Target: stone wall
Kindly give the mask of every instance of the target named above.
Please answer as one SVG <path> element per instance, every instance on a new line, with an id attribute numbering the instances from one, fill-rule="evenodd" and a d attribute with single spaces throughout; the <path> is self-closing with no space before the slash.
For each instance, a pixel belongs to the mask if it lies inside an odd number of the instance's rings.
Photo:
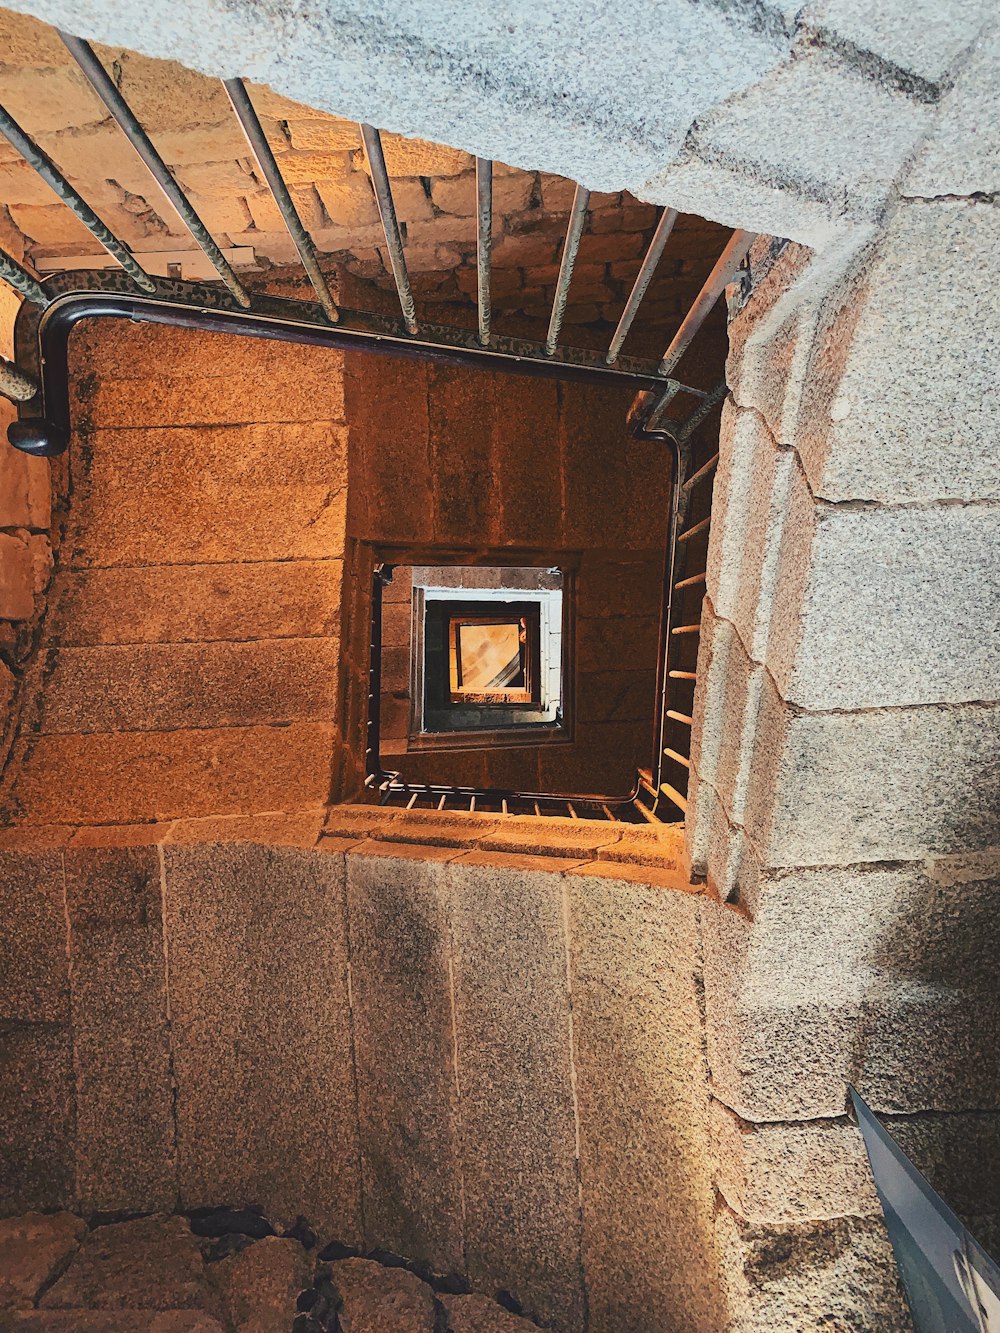
<path id="1" fill-rule="evenodd" d="M 899 1317 L 889 1265 L 879 1278 L 877 1209 L 857 1133 L 846 1116 L 846 1085 L 853 1082 L 988 1246 L 995 1245 L 1000 1183 L 992 1166 L 1000 1147 L 1000 1026 L 994 982 L 1000 855 L 997 554 L 1000 514 L 984 392 L 995 371 L 999 313 L 995 205 L 983 199 L 902 200 L 877 242 L 851 255 L 818 260 L 790 246 L 731 327 L 730 396 L 724 412 L 697 691 L 688 841 L 694 867 L 734 909 L 705 916 L 705 984 L 708 1049 L 726 1212 L 722 1249 L 732 1305 L 751 1328 L 801 1329 L 804 1312 L 837 1312 L 846 1327 L 894 1327 Z M 844 1290 L 867 1293 L 853 1315 Z"/>
<path id="2" fill-rule="evenodd" d="M 373 543 L 411 543 L 422 549 L 541 549 L 578 567 L 574 743 L 497 753 L 461 752 L 436 763 L 413 759 L 414 779 L 627 796 L 650 745 L 658 617 L 669 494 L 669 457 L 659 444 L 631 444 L 624 435 L 625 392 L 360 354 L 113 321 L 93 321 L 74 332 L 71 347 L 74 435 L 62 494 L 63 540 L 47 613 L 29 673 L 7 780 L 7 822 L 130 822 L 178 816 L 313 808 L 361 789 L 366 738 Z"/>
<path id="3" fill-rule="evenodd" d="M 671 454 L 660 444 L 630 440 L 624 422 L 633 391 L 349 353 L 345 359 L 347 412 L 352 443 L 348 534 L 360 543 L 415 549 L 418 563 L 435 563 L 434 551 L 506 552 L 515 565 L 520 550 L 573 569 L 573 744 L 410 754 L 400 767 L 411 780 L 541 791 L 627 796 L 650 756 L 663 567 L 670 502 Z M 357 616 L 355 657 L 361 670 L 353 687 L 367 693 L 368 597 Z M 388 588 L 383 634 L 408 637 L 409 618 Z"/>
<path id="4" fill-rule="evenodd" d="M 5 447 L 0 450 L 0 772 L 15 741 L 20 711 L 23 672 L 33 656 L 38 622 L 44 610 L 46 590 L 52 567 L 53 515 L 50 468 L 48 464 Z M 20 306 L 19 298 L 6 286 L 0 292 L 0 356 L 13 357 L 13 326 Z M 16 410 L 10 401 L 0 398 L 0 432 L 5 441 L 7 425 L 16 419 Z M 0 235 L 0 244 L 17 258 L 22 258 L 17 236 Z"/>
<path id="5" fill-rule="evenodd" d="M 85 1213 L 259 1204 L 275 1226 L 303 1215 L 322 1237 L 364 1250 L 390 1250 L 440 1273 L 465 1275 L 481 1292 L 507 1292 L 528 1312 L 562 1330 L 717 1330 L 721 1319 L 711 1256 L 712 1197 L 704 1150 L 707 1104 L 694 958 L 698 896 L 637 883 L 625 867 L 427 848 L 321 839 L 316 818 L 190 820 L 121 836 L 93 829 L 30 840 L 6 834 L 0 854 L 0 1160 L 0 1212 L 69 1208 Z"/>

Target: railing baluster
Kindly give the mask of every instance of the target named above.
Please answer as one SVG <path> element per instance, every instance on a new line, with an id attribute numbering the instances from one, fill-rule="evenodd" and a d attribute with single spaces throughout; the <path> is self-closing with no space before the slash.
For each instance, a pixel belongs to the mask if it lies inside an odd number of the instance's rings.
<path id="1" fill-rule="evenodd" d="M 0 249 L 0 278 L 26 298 L 36 304 L 44 305 L 48 302 L 49 297 L 39 281 L 13 257 Z"/>
<path id="2" fill-rule="evenodd" d="M 312 241 L 303 224 L 282 176 L 275 157 L 242 78 L 223 80 L 225 89 L 256 160 L 261 169 L 312 285 L 330 322 L 338 323 L 339 312 L 326 280 L 318 265 Z"/>
<path id="3" fill-rule="evenodd" d="M 36 380 L 7 359 L 0 357 L 0 395 L 14 402 L 28 402 L 38 393 L 38 384 Z"/>
<path id="4" fill-rule="evenodd" d="M 736 272 L 756 237 L 755 233 L 737 230 L 732 235 L 665 352 L 660 364 L 661 374 L 670 375 Z"/>
<path id="5" fill-rule="evenodd" d="M 662 213 L 611 341 L 605 360 L 611 366 L 616 360 L 633 322 L 641 302 L 649 286 L 658 263 L 678 217 L 678 211 L 667 207 Z"/>
<path id="6" fill-rule="evenodd" d="M 577 183 L 568 224 L 553 301 L 546 343 L 546 351 L 550 356 L 555 352 L 568 300 L 569 288 L 586 217 L 590 194 L 588 190 Z"/>
<path id="7" fill-rule="evenodd" d="M 406 330 L 412 335 L 418 332 L 414 301 L 406 265 L 401 236 L 394 204 L 379 131 L 369 124 L 361 123 L 360 128 L 371 173 L 371 177 Z"/>
<path id="8" fill-rule="evenodd" d="M 202 221 L 88 42 L 61 31 L 60 36 L 93 89 L 117 122 L 165 194 L 183 222 L 208 258 L 231 294 L 242 307 L 249 308 L 251 302 L 248 294 Z"/>
<path id="9" fill-rule="evenodd" d="M 492 161 L 476 157 L 477 214 L 477 282 L 478 304 L 478 335 L 480 343 L 484 346 L 490 344 L 491 302 L 492 224 Z"/>
<path id="10" fill-rule="evenodd" d="M 0 105 L 0 131 L 24 159 L 101 244 L 118 262 L 136 285 L 146 293 L 155 293 L 156 285 L 127 248 L 86 202 L 49 157 L 4 108 Z"/>

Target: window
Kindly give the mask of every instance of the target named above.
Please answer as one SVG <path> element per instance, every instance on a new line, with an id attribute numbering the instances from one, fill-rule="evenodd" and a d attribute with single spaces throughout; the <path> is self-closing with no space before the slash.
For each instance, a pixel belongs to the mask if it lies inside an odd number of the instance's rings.
<path id="1" fill-rule="evenodd" d="M 539 664 L 537 615 L 522 614 L 516 620 L 508 616 L 471 616 L 464 611 L 449 615 L 449 672 L 450 702 L 489 705 L 504 705 L 535 702 L 537 698 Z"/>
<path id="2" fill-rule="evenodd" d="M 389 755 L 441 746 L 470 748 L 568 739 L 565 689 L 568 636 L 564 631 L 564 574 L 553 568 L 482 566 L 396 566 L 387 571 L 383 588 L 380 699 L 382 754 Z"/>

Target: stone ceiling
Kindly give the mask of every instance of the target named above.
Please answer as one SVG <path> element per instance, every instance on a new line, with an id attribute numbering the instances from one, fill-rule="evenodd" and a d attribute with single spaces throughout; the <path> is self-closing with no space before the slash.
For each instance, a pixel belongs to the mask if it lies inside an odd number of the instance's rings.
<path id="1" fill-rule="evenodd" d="M 219 81 L 177 64 L 110 47 L 95 48 L 220 245 L 252 250 L 253 270 L 240 272 L 249 285 L 302 287 L 294 248 Z M 108 225 L 138 254 L 180 251 L 200 260 L 196 246 L 126 139 L 75 66 L 53 27 L 0 9 L 0 101 L 64 172 Z M 250 93 L 298 209 L 327 270 L 337 278 L 344 303 L 370 308 L 392 307 L 393 282 L 357 125 L 284 98 L 264 86 L 251 86 Z M 385 134 L 384 148 L 421 317 L 462 324 L 473 315 L 476 286 L 474 158 L 447 146 Z M 547 322 L 574 185 L 563 177 L 495 164 L 493 309 L 497 331 L 541 337 Z M 601 346 L 617 321 L 660 210 L 625 193 L 593 194 L 572 285 L 564 341 Z M 31 262 L 104 255 L 101 247 L 5 140 L 0 142 L 0 245 Z M 633 354 L 659 356 L 726 241 L 728 229 L 692 216 L 681 216 L 625 350 Z"/>

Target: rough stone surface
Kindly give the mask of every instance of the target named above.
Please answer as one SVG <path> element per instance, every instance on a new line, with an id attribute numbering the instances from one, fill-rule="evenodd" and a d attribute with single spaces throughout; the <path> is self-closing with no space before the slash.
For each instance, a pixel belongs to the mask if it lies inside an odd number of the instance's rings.
<path id="1" fill-rule="evenodd" d="M 0 1161 L 5 1165 L 0 1175 L 0 1213 L 6 1214 L 35 1209 L 61 1209 L 72 1205 L 75 1185 L 72 1042 L 68 1027 L 51 1023 L 19 1024 L 0 1022 Z"/>
<path id="2" fill-rule="evenodd" d="M 904 705 L 988 701 L 996 698 L 1000 650 L 1000 593 L 993 575 L 1000 538 L 1000 505 L 939 507 L 933 510 L 821 507 L 812 546 L 807 596 L 798 612 L 797 645 L 788 642 L 792 632 L 787 614 L 771 636 L 770 667 L 784 698 L 808 709 L 860 709 Z"/>
<path id="3" fill-rule="evenodd" d="M 435 1299 L 432 1289 L 411 1273 L 403 1269 L 385 1269 L 370 1260 L 352 1258 L 331 1264 L 332 1282 L 342 1301 L 337 1315 L 338 1326 L 343 1333 L 380 1333 L 391 1328 L 399 1333 L 433 1333 L 436 1325 Z"/>
<path id="4" fill-rule="evenodd" d="M 996 695 L 995 674 L 1000 658 L 1000 601 L 994 606 L 993 554 L 1000 536 L 1000 508 L 990 505 L 942 506 L 931 508 L 813 504 L 793 450 L 778 448 L 758 412 L 726 408 L 713 513 L 722 521 L 719 540 L 710 546 L 707 585 L 712 611 L 734 623 L 747 654 L 767 665 L 783 698 L 806 710 L 857 709 L 929 703 L 992 700 Z"/>
<path id="5" fill-rule="evenodd" d="M 220 1285 L 227 1315 L 234 1326 L 246 1333 L 286 1333 L 294 1322 L 298 1295 L 312 1284 L 313 1264 L 298 1241 L 267 1237 L 222 1261 L 213 1268 L 213 1279 Z"/>
<path id="6" fill-rule="evenodd" d="M 457 1117 L 454 1036 L 448 956 L 447 884 L 445 862 L 421 859 L 403 862 L 375 847 L 370 855 L 347 854 L 347 877 L 354 1024 L 367 1243 L 409 1256 L 445 1273 L 463 1267 L 459 1126 Z"/>
<path id="7" fill-rule="evenodd" d="M 591 1327 L 626 1333 L 668 1327 L 681 1309 L 688 1328 L 709 1333 L 722 1323 L 721 1295 L 713 1281 L 712 1191 L 705 1151 L 708 1101 L 692 961 L 696 951 L 696 900 L 646 887 L 602 880 L 581 874 L 569 882 L 569 914 L 575 1067 L 583 1190 L 583 1254 Z"/>
<path id="8" fill-rule="evenodd" d="M 581 1322 L 584 1305 L 580 1252 L 580 1202 L 576 1158 L 567 943 L 565 935 L 564 879 L 556 874 L 534 874 L 528 880 L 519 872 L 462 863 L 454 862 L 448 872 L 454 952 L 454 1014 L 461 1134 L 466 1263 L 472 1283 L 483 1290 L 509 1290 L 524 1310 L 570 1329 Z"/>
<path id="9" fill-rule="evenodd" d="M 62 860 L 58 852 L 4 851 L 0 857 L 0 1020 L 58 1023 L 69 1019 L 69 989 L 65 895 Z"/>
<path id="10" fill-rule="evenodd" d="M 141 23 L 96 0 L 85 15 L 88 30 L 99 37 L 178 59 L 211 75 L 247 74 L 311 105 L 352 120 L 371 118 L 376 105 L 384 128 L 464 147 L 483 156 L 560 173 L 600 191 L 631 186 L 660 201 L 653 178 L 670 163 L 690 153 L 689 130 L 717 107 L 726 112 L 776 84 L 763 144 L 785 149 L 769 157 L 776 196 L 800 186 L 795 140 L 779 133 L 783 124 L 797 130 L 802 77 L 813 78 L 811 113 L 830 117 L 830 150 L 850 158 L 848 129 L 866 98 L 883 98 L 857 132 L 872 135 L 869 151 L 849 162 L 854 171 L 868 165 L 869 180 L 859 185 L 851 171 L 806 174 L 814 195 L 847 184 L 847 216 L 863 215 L 872 189 L 883 190 L 902 166 L 910 140 L 903 127 L 929 111 L 919 97 L 906 98 L 899 90 L 898 63 L 904 61 L 905 79 L 943 81 L 978 23 L 974 6 L 949 23 L 921 24 L 922 38 L 900 39 L 896 10 L 881 21 L 858 19 L 848 7 L 836 7 L 827 25 L 821 14 L 775 14 L 762 23 L 745 10 L 718 12 L 684 4 L 673 7 L 671 22 L 650 29 L 640 8 L 628 7 L 611 18 L 587 9 L 563 14 L 557 25 L 549 12 L 521 4 L 502 22 L 485 7 L 473 7 L 459 24 L 416 2 L 397 15 L 394 26 L 363 24 L 361 10 L 347 9 L 337 25 L 310 24 L 307 35 L 293 18 L 279 23 L 266 12 L 244 16 L 236 29 L 213 11 L 205 11 L 196 44 L 184 13 L 163 6 L 144 13 Z M 721 199 L 717 184 L 695 190 L 699 212 L 736 222 L 761 173 L 757 141 L 744 180 Z M 449 169 L 442 152 L 386 136 L 393 162 L 405 176 L 463 169 L 460 154 Z M 32 7 L 51 20 L 66 25 L 72 17 L 63 3 L 36 0 Z M 790 207 L 786 234 L 809 231 L 803 215 L 812 199 Z M 837 117 L 841 84 L 854 81 L 859 88 Z M 603 53 L 600 61 L 575 62 L 571 55 L 583 47 Z M 637 85 L 645 90 L 640 114 L 630 94 Z M 657 77 L 664 68 L 674 72 L 670 81 Z M 518 109 L 497 117 L 498 105 Z M 561 71 L 575 69 L 571 86 Z"/>
<path id="11" fill-rule="evenodd" d="M 708 162 L 725 166 L 827 204 L 833 222 L 842 214 L 859 218 L 877 216 L 896 171 L 931 122 L 932 110 L 866 77 L 865 73 L 825 51 L 800 52 L 800 56 L 700 119 L 687 147 Z M 807 121 L 811 130 L 807 136 L 801 130 Z"/>
<path id="12" fill-rule="evenodd" d="M 120 643 L 121 639 L 121 608 L 127 601 L 129 608 L 128 635 L 131 643 L 240 640 L 252 635 L 262 639 L 328 636 L 338 628 L 341 575 L 340 561 L 304 561 L 264 562 L 245 565 L 159 566 L 142 569 L 99 569 L 59 574 L 48 607 L 53 636 L 65 647 Z"/>
<path id="13" fill-rule="evenodd" d="M 26 1309 L 31 1307 L 44 1286 L 64 1268 L 74 1253 L 85 1230 L 85 1224 L 69 1212 L 50 1215 L 31 1213 L 20 1217 L 0 1219 L 0 1310 Z"/>
<path id="14" fill-rule="evenodd" d="M 336 733 L 332 724 L 299 723 L 286 726 L 259 726 L 155 732 L 132 732 L 45 736 L 34 744 L 18 777 L 13 796 L 14 805 L 33 822 L 83 824 L 234 814 L 316 807 L 329 795 L 331 759 Z"/>
<path id="15" fill-rule="evenodd" d="M 972 705 L 937 706 L 876 710 L 857 713 L 790 714 L 765 676 L 755 743 L 754 782 L 747 804 L 746 828 L 763 853 L 764 862 L 776 866 L 841 864 L 869 860 L 909 860 L 998 844 L 999 776 L 993 760 L 1000 708 Z M 926 792 L 948 790 L 948 802 L 927 804 Z M 796 791 L 795 806 L 773 801 L 778 792 Z"/>
<path id="16" fill-rule="evenodd" d="M 224 1325 L 203 1311 L 116 1310 L 112 1313 L 75 1309 L 70 1311 L 36 1311 L 15 1316 L 10 1328 L 28 1333 L 34 1330 L 38 1333 L 223 1333 Z"/>
<path id="17" fill-rule="evenodd" d="M 280 848 L 167 844 L 164 850 L 174 1068 L 177 1086 L 178 1171 L 181 1200 L 186 1207 L 207 1206 L 222 1198 L 235 1205 L 262 1204 L 270 1213 L 291 1220 L 308 1206 L 312 1220 L 350 1244 L 360 1239 L 357 1127 L 349 1022 L 342 858 Z"/>
<path id="18" fill-rule="evenodd" d="M 109 1226 L 100 1226 L 87 1234 L 67 1271 L 44 1295 L 40 1305 L 47 1310 L 86 1308 L 100 1310 L 165 1310 L 200 1309 L 212 1315 L 218 1308 L 218 1297 L 205 1275 L 198 1243 L 183 1218 L 155 1216 Z"/>
<path id="19" fill-rule="evenodd" d="M 830 30 L 862 50 L 876 53 L 902 71 L 933 84 L 946 83 L 950 72 L 967 47 L 975 41 L 989 12 L 989 7 L 980 0 L 960 0 L 942 7 L 931 0 L 919 0 L 908 8 L 906 21 L 901 21 L 900 12 L 889 6 L 875 12 L 861 0 L 824 0 L 807 8 L 804 15 L 805 23 Z"/>
<path id="20" fill-rule="evenodd" d="M 834 375 L 823 374 L 822 342 L 814 351 L 796 442 L 815 494 L 826 499 L 894 502 L 997 497 L 997 474 L 988 450 L 975 446 L 991 431 L 987 402 L 1000 349 L 1000 294 L 994 282 L 982 280 L 996 262 L 996 209 L 988 203 L 958 200 L 902 203 L 863 267 L 862 301 L 855 303 L 853 336 L 837 321 L 839 290 L 832 292 L 829 340 L 838 347 L 839 367 Z M 957 324 L 952 313 L 960 308 L 965 314 Z"/>
<path id="21" fill-rule="evenodd" d="M 281 639 L 249 643 L 135 645 L 56 650 L 51 656 L 45 703 L 45 729 L 51 732 L 171 730 L 187 727 L 250 725 L 326 719 L 336 712 L 338 655 L 336 639 Z"/>
<path id="22" fill-rule="evenodd" d="M 881 1222 L 850 1218 L 768 1227 L 750 1227 L 724 1209 L 719 1216 L 718 1240 L 724 1278 L 731 1306 L 741 1311 L 736 1327 L 745 1332 L 792 1333 L 827 1326 L 859 1333 L 877 1327 L 883 1333 L 910 1333 L 912 1326 L 902 1293 L 890 1245 Z"/>
<path id="23" fill-rule="evenodd" d="M 684 10 L 682 22 L 658 30 L 636 69 L 635 44 L 621 41 L 621 34 L 642 22 L 638 11 L 622 14 L 615 24 L 591 14 L 576 15 L 567 28 L 552 29 L 540 14 L 525 7 L 512 13 L 514 32 L 482 9 L 459 26 L 416 6 L 400 16 L 398 29 L 376 44 L 364 30 L 347 27 L 337 44 L 315 27 L 309 68 L 267 57 L 275 36 L 267 15 L 244 19 L 235 32 L 207 13 L 202 41 L 195 47 L 176 15 L 167 10 L 150 12 L 141 25 L 93 4 L 85 22 L 95 36 L 180 59 L 211 74 L 242 72 L 315 106 L 357 121 L 371 115 L 372 97 L 382 104 L 380 122 L 388 129 L 403 129 L 443 143 L 462 142 L 481 155 L 558 170 L 558 145 L 569 109 L 560 105 L 563 80 L 552 74 L 569 58 L 568 31 L 585 32 L 588 44 L 607 53 L 606 61 L 583 67 L 574 82 L 573 117 L 616 126 L 581 142 L 562 162 L 562 175 L 579 176 L 594 188 L 622 188 L 624 174 L 639 182 L 678 147 L 691 118 L 736 87 L 751 82 L 776 61 L 787 42 L 781 36 L 700 12 Z M 491 139 L 499 150 L 500 138 L 475 111 L 483 93 L 482 43 L 499 44 L 499 57 L 490 66 L 494 105 L 516 105 L 533 84 L 545 90 L 531 99 L 531 114 L 502 117 L 504 151 L 487 150 Z M 725 48 L 727 40 L 740 42 L 742 59 L 709 64 L 694 59 L 695 49 Z M 640 122 L 623 92 L 639 78 L 654 98 Z M 369 82 L 385 61 L 402 62 L 409 78 Z M 658 84 L 655 70 L 675 67 L 684 95 Z M 469 81 L 459 85 L 447 71 L 461 66 L 470 69 Z M 423 52 L 433 47 L 446 54 L 443 66 L 430 61 Z M 45 17 L 67 23 L 57 6 L 45 6 Z M 618 169 L 608 172 L 605 162 L 612 143 Z M 289 58 L 295 48 L 292 33 L 285 33 Z M 329 88 L 337 88 L 337 106 L 330 106 Z M 322 79 L 312 72 L 321 66 L 328 71 Z M 251 59 L 247 42 L 257 51 Z"/>
<path id="24" fill-rule="evenodd" d="M 31 555 L 27 542 L 16 536 L 6 533 L 0 533 L 0 617 L 13 620 L 30 618 L 35 608 L 32 590 Z"/>
<path id="25" fill-rule="evenodd" d="M 1000 154 L 998 150 L 1000 131 L 996 108 L 996 73 L 1000 44 L 1000 28 L 995 26 L 990 30 L 984 30 L 979 42 L 971 51 L 957 75 L 954 86 L 944 99 L 932 134 L 905 177 L 902 186 L 905 195 L 933 198 L 948 195 L 964 196 L 995 193 L 1000 186 Z M 949 5 L 947 9 L 936 7 L 938 15 L 951 15 L 965 7 Z"/>
<path id="26" fill-rule="evenodd" d="M 798 1123 L 752 1125 L 716 1102 L 712 1133 L 718 1148 L 718 1185 L 730 1207 L 753 1224 L 834 1219 L 845 1215 L 879 1217 L 882 1213 L 859 1129 L 850 1119 L 821 1119 Z M 999 1124 L 995 1112 L 888 1116 L 883 1123 L 902 1148 L 952 1208 L 966 1216 L 975 1211 L 996 1212 L 1000 1185 L 994 1165 Z"/>
<path id="27" fill-rule="evenodd" d="M 804 1119 L 843 1114 L 848 1080 L 880 1111 L 996 1109 L 1000 1072 L 1000 1045 L 992 1039 L 996 1009 L 989 959 L 995 946 L 990 923 L 998 879 L 996 855 L 943 858 L 924 867 L 822 868 L 765 877 L 752 925 L 736 912 L 704 904 L 706 1009 L 709 1059 L 715 1093 L 748 1120 Z"/>
<path id="28" fill-rule="evenodd" d="M 443 1294 L 438 1297 L 438 1302 L 444 1312 L 444 1333 L 526 1333 L 537 1325 L 511 1313 L 487 1298 L 476 1294 L 458 1296 Z"/>
<path id="29" fill-rule="evenodd" d="M 156 1210 L 172 1207 L 177 1193 L 174 1154 L 173 1094 L 167 1036 L 167 1006 L 159 856 L 155 848 L 90 850 L 65 854 L 66 892 L 71 950 L 76 1122 L 76 1183 L 78 1203 L 85 1211 Z"/>

